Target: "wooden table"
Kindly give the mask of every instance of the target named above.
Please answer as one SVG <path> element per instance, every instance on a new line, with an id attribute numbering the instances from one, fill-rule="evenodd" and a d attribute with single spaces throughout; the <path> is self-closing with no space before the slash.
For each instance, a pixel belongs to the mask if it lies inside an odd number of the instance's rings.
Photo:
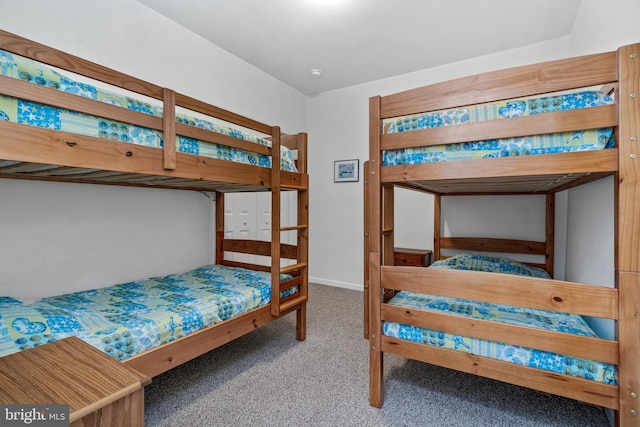
<path id="1" fill-rule="evenodd" d="M 100 426 L 144 426 L 144 387 L 151 382 L 149 378 L 115 360 L 77 338 L 72 337 L 0 358 L 0 404 L 68 404 L 70 426 L 75 427 Z"/>

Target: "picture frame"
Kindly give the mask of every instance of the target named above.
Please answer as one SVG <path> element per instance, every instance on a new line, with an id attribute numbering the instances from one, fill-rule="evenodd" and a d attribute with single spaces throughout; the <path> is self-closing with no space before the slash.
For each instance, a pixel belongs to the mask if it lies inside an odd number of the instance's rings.
<path id="1" fill-rule="evenodd" d="M 336 160 L 334 163 L 334 182 L 359 182 L 359 159 L 349 159 L 347 160 Z"/>

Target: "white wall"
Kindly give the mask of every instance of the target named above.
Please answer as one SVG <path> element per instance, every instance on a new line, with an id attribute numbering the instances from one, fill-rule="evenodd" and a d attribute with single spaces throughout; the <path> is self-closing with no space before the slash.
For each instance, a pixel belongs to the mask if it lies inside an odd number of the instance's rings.
<path id="1" fill-rule="evenodd" d="M 640 42 L 640 26 L 637 21 L 640 13 L 640 3 L 636 0 L 609 0 L 605 2 L 601 0 L 582 0 L 580 8 L 571 33 L 571 49 L 572 55 L 581 55 L 615 50 L 620 46 Z"/>
<path id="2" fill-rule="evenodd" d="M 203 193 L 11 180 L 0 180 L 0 293 L 25 299 L 181 271 L 210 262 L 212 206 Z M 277 124 L 287 133 L 304 132 L 306 96 L 176 24 L 134 0 L 87 1 L 79 0 L 34 0 L 27 2 L 0 2 L 0 28 L 78 56 L 269 124 Z"/>

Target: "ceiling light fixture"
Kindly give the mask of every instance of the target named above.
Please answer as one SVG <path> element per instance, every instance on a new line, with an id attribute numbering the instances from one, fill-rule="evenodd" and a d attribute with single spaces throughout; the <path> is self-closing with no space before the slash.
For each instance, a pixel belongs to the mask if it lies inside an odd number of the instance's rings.
<path id="1" fill-rule="evenodd" d="M 315 69 L 311 69 L 311 75 L 315 78 L 317 78 L 321 76 L 322 72 L 322 70 L 318 68 L 313 68 Z"/>
<path id="2" fill-rule="evenodd" d="M 336 6 L 342 4 L 340 3 L 344 3 L 343 0 L 309 0 L 309 2 L 313 3 L 320 6 Z"/>

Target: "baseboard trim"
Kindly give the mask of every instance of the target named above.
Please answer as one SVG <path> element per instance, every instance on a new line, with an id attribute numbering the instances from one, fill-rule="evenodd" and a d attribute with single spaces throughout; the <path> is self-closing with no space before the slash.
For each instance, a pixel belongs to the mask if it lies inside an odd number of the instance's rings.
<path id="1" fill-rule="evenodd" d="M 363 285 L 345 282 L 341 282 L 315 277 L 309 277 L 309 282 L 324 285 L 343 288 L 363 292 Z"/>

